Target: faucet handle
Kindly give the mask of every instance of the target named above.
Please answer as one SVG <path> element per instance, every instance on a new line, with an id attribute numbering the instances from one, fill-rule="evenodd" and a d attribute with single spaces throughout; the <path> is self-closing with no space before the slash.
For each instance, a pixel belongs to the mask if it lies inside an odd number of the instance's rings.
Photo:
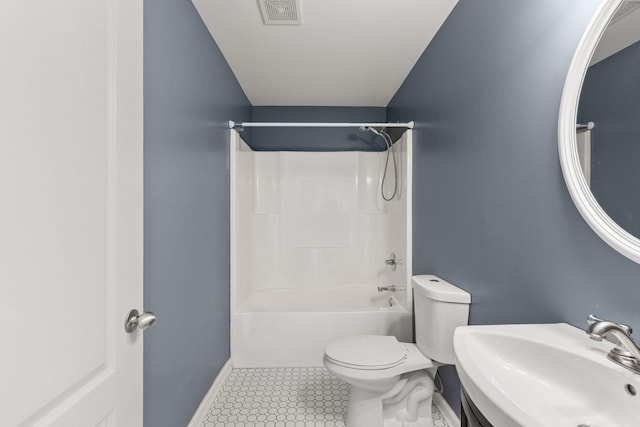
<path id="1" fill-rule="evenodd" d="M 587 319 L 587 324 L 592 325 L 595 323 L 604 321 L 608 321 L 609 320 L 602 319 L 598 317 L 593 314 L 590 314 Z M 618 323 L 610 321 L 608 322 L 614 323 L 620 327 L 626 335 L 630 336 L 631 335 L 633 331 L 631 327 L 627 325 Z"/>
<path id="2" fill-rule="evenodd" d="M 393 251 L 390 256 L 390 258 L 385 260 L 385 264 L 390 266 L 392 271 L 395 272 L 397 267 L 397 265 L 399 265 L 403 264 L 403 260 L 399 258 L 397 258 L 395 253 Z"/>

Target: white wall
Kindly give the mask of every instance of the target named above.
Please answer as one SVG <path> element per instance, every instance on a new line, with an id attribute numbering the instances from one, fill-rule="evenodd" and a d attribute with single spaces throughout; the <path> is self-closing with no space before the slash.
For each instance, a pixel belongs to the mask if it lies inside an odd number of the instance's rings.
<path id="1" fill-rule="evenodd" d="M 379 193 L 380 176 L 387 153 L 368 152 L 253 152 L 242 142 L 236 165 L 237 192 L 236 196 L 237 242 L 236 309 L 242 312 L 242 305 L 249 295 L 268 289 L 297 288 L 328 288 L 363 287 L 374 288 L 382 284 L 406 285 L 406 265 L 401 265 L 394 274 L 384 263 L 392 251 L 402 259 L 406 259 L 406 230 L 407 198 L 406 178 L 402 178 L 400 201 L 384 202 Z M 406 172 L 406 142 L 399 145 L 403 151 L 397 159 L 404 158 L 402 172 Z M 390 162 L 388 182 L 393 183 L 393 170 Z"/>

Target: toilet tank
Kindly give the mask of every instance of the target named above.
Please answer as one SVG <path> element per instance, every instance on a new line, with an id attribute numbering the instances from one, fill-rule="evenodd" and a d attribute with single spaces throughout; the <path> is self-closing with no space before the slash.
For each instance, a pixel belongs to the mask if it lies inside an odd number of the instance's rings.
<path id="1" fill-rule="evenodd" d="M 434 275 L 418 275 L 412 277 L 412 285 L 414 292 L 414 311 L 416 342 L 419 349 L 428 357 L 437 362 L 444 364 L 454 364 L 453 335 L 456 327 L 468 325 L 469 309 L 471 298 L 469 293 Z"/>

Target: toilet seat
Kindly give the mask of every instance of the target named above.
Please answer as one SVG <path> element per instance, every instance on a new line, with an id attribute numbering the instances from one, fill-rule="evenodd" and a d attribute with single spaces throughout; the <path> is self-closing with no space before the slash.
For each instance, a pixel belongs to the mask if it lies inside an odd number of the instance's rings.
<path id="1" fill-rule="evenodd" d="M 403 363 L 407 357 L 407 350 L 405 346 L 398 342 L 394 336 L 365 335 L 359 335 L 336 341 L 328 345 L 325 350 L 325 358 L 337 365 L 348 368 L 370 370 L 375 370 L 388 369 L 399 365 Z"/>

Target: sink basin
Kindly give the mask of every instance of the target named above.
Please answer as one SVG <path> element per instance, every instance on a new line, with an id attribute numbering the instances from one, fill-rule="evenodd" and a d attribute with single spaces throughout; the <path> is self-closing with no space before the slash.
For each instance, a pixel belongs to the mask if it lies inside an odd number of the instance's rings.
<path id="1" fill-rule="evenodd" d="M 456 358 L 456 366 L 462 385 L 473 402 L 488 420 L 496 427 L 528 426 L 581 427 L 640 427 L 640 376 L 608 360 L 606 355 L 614 345 L 608 341 L 598 342 L 590 339 L 584 331 L 567 324 L 527 324 L 523 325 L 502 325 L 470 326 L 457 328 L 454 335 L 454 347 Z"/>

